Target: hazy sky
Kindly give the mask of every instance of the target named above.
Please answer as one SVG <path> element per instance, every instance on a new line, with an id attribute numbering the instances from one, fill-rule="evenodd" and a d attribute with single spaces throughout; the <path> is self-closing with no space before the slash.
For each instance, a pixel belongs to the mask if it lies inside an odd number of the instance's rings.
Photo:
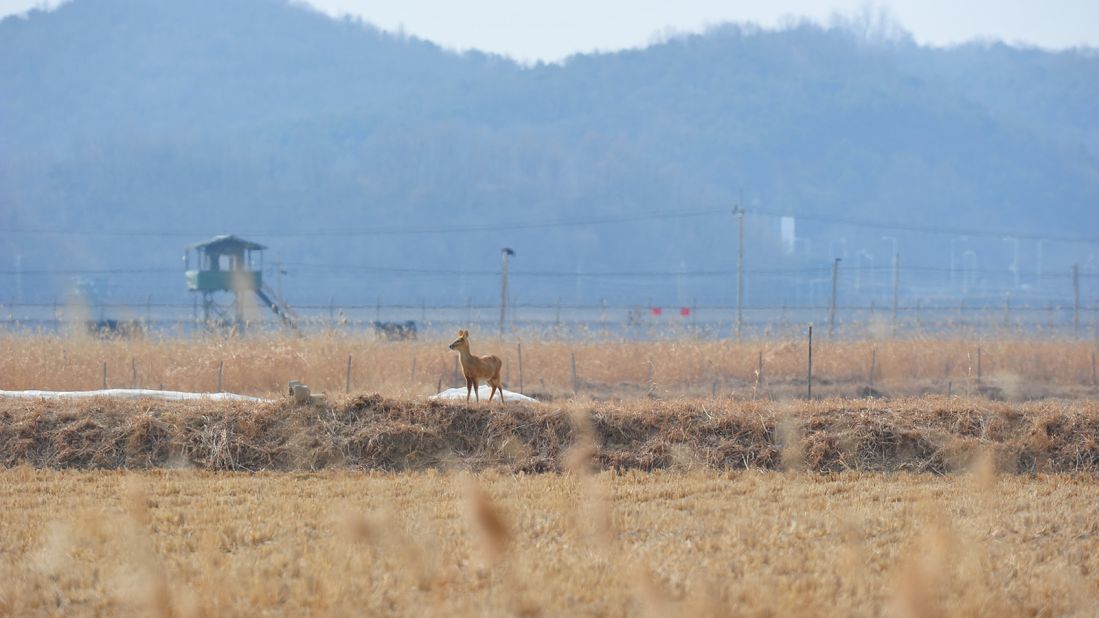
<path id="1" fill-rule="evenodd" d="M 802 16 L 826 23 L 833 14 L 853 14 L 867 7 L 882 7 L 921 43 L 944 45 L 979 38 L 994 38 L 1053 49 L 1084 45 L 1099 47 L 1099 0 L 892 0 L 870 4 L 863 0 L 729 0 L 469 0 L 461 2 L 446 0 L 306 0 L 310 4 L 333 15 L 354 14 L 386 30 L 400 29 L 452 49 L 474 48 L 504 54 L 525 60 L 557 60 L 572 53 L 642 46 L 663 30 L 698 31 L 709 25 L 729 21 L 749 21 L 773 28 L 791 16 Z M 42 0 L 0 0 L 0 16 L 47 4 Z"/>

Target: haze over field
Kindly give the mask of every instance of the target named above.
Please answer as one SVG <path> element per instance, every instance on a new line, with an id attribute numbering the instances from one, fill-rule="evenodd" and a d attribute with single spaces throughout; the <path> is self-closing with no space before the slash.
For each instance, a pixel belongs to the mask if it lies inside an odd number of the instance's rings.
<path id="1" fill-rule="evenodd" d="M 1093 50 L 1046 51 L 988 42 L 948 48 L 923 47 L 890 23 L 796 24 L 777 30 L 728 23 L 701 34 L 670 36 L 644 49 L 574 56 L 560 64 L 526 64 L 478 52 L 455 53 L 425 41 L 276 0 L 191 1 L 78 0 L 0 23 L 0 189 L 0 301 L 46 302 L 69 291 L 73 274 L 107 278 L 108 296 L 118 300 L 185 299 L 179 259 L 185 244 L 232 232 L 268 245 L 267 274 L 281 261 L 290 303 L 360 302 L 453 303 L 494 301 L 500 247 L 515 248 L 513 292 L 521 300 L 656 302 L 731 303 L 736 254 L 734 204 L 748 208 L 749 303 L 820 302 L 827 268 L 837 256 L 852 270 L 888 268 L 895 244 L 906 268 L 906 297 L 999 299 L 1006 293 L 1033 303 L 1065 297 L 1071 263 L 1093 276 L 1099 215 L 1099 58 Z M 860 302 L 880 302 L 888 296 L 888 273 L 865 278 Z M 780 215 L 797 215 L 794 237 L 781 235 Z"/>

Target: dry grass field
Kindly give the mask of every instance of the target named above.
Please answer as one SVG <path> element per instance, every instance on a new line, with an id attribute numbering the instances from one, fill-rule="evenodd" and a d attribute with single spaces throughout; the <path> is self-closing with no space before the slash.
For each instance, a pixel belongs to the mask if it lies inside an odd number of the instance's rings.
<path id="1" fill-rule="evenodd" d="M 986 470 L 952 477 L 865 474 L 813 475 L 774 472 L 535 475 L 412 473 L 235 474 L 188 471 L 128 472 L 46 471 L 20 467 L 0 471 L 0 615 L 146 615 L 169 616 L 294 615 L 819 616 L 1093 616 L 1099 613 L 1099 485 L 1094 476 L 994 476 Z"/>
<path id="2" fill-rule="evenodd" d="M 343 392 L 346 386 L 348 356 L 352 358 L 351 392 L 379 392 L 392 397 L 420 397 L 459 383 L 455 353 L 445 349 L 449 340 L 389 343 L 339 334 L 325 336 L 122 340 L 0 334 L 0 389 L 89 390 L 102 388 L 104 362 L 109 388 L 137 387 L 192 391 L 215 391 L 219 366 L 223 366 L 222 388 L 232 392 L 264 396 L 282 393 L 291 378 L 307 383 L 316 391 Z M 807 343 L 801 340 L 612 342 L 520 341 L 473 333 L 473 353 L 495 353 L 504 359 L 504 380 L 510 390 L 520 390 L 544 399 L 582 396 L 596 399 L 727 395 L 784 399 L 804 395 Z M 874 390 L 887 395 L 978 394 L 1011 401 L 1056 397 L 1094 397 L 1097 392 L 1093 343 L 1038 339 L 1000 340 L 913 339 L 832 342 L 818 339 L 814 345 L 814 393 L 823 396 L 862 396 L 872 382 Z M 518 353 L 521 342 L 523 355 L 521 376 Z M 571 370 L 575 357 L 576 381 Z"/>
<path id="3" fill-rule="evenodd" d="M 467 404 L 426 401 L 426 396 L 454 380 L 454 356 L 443 341 L 388 343 L 338 336 L 136 341 L 0 335 L 0 389 L 89 390 L 101 387 L 104 362 L 109 386 L 211 391 L 223 363 L 223 389 L 276 399 L 266 403 L 93 399 L 74 401 L 0 400 L 0 616 L 71 615 L 232 616 L 236 615 L 625 616 L 1099 616 L 1099 413 L 1091 344 L 1057 341 L 904 340 L 820 343 L 814 350 L 815 401 L 805 401 L 805 342 L 523 342 L 523 389 L 545 404 Z M 518 341 L 477 340 L 473 352 L 500 354 L 509 388 L 519 390 Z M 322 404 L 295 405 L 282 395 L 290 378 L 330 393 Z M 352 358 L 352 393 L 343 395 L 349 354 Z"/>

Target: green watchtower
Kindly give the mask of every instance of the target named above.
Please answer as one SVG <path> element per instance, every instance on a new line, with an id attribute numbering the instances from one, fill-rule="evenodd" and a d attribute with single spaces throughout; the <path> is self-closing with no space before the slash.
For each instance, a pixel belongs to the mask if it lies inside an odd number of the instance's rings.
<path id="1" fill-rule="evenodd" d="M 254 294 L 289 326 L 294 326 L 291 310 L 283 299 L 262 282 L 262 252 L 265 246 L 230 235 L 221 235 L 187 248 L 184 258 L 188 290 L 202 294 L 204 320 L 208 324 L 235 325 L 241 333 L 244 327 L 244 312 L 243 299 Z M 217 303 L 217 293 L 227 293 L 232 295 L 232 300 L 228 305 Z"/>

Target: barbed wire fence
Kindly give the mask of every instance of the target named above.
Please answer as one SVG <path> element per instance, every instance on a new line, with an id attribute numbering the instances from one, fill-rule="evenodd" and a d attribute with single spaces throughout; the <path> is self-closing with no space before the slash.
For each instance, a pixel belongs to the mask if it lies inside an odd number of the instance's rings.
<path id="1" fill-rule="evenodd" d="M 999 306 L 906 304 L 897 306 L 855 305 L 780 305 L 742 307 L 741 338 L 799 337 L 809 323 L 820 325 L 821 336 L 842 339 L 941 336 L 1049 337 L 1099 340 L 1099 306 L 1079 306 L 1070 301 L 1037 306 L 1006 303 Z M 504 331 L 547 339 L 558 338 L 658 339 L 669 338 L 729 339 L 737 336 L 737 305 L 618 304 L 574 304 L 556 303 L 510 303 Z M 471 303 L 447 305 L 404 303 L 341 304 L 334 303 L 293 305 L 299 316 L 296 332 L 304 334 L 329 332 L 382 333 L 388 324 L 411 324 L 417 337 L 444 337 L 461 327 L 494 335 L 499 329 L 500 305 Z M 76 329 L 125 323 L 139 325 L 141 332 L 183 336 L 216 329 L 217 325 L 205 323 L 193 303 L 155 302 L 150 298 L 146 303 L 104 303 L 93 307 L 51 303 L 16 303 L 0 305 L 0 327 L 11 333 L 64 333 Z M 276 332 L 284 328 L 279 318 L 253 305 L 247 309 L 248 328 L 260 332 Z"/>

